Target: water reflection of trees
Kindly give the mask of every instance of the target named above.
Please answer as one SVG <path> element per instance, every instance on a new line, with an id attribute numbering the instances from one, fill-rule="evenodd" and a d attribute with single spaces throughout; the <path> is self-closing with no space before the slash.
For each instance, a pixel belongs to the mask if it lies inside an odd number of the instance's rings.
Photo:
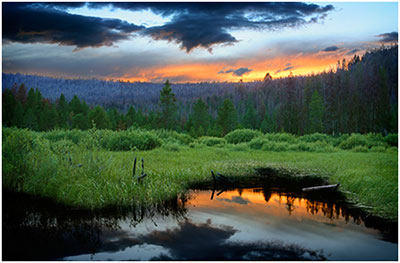
<path id="1" fill-rule="evenodd" d="M 273 194 L 277 194 L 279 197 L 279 203 L 285 202 L 284 204 L 287 211 L 290 216 L 296 209 L 295 202 L 300 202 L 301 204 L 304 200 L 306 210 L 308 214 L 315 215 L 323 215 L 331 220 L 340 218 L 341 215 L 347 223 L 351 219 L 357 224 L 361 224 L 362 220 L 361 215 L 357 213 L 353 210 L 349 210 L 346 203 L 344 203 L 341 196 L 337 202 L 337 196 L 329 197 L 329 193 L 323 196 L 319 195 L 320 196 L 313 195 L 305 196 L 304 193 L 294 192 L 279 191 L 279 189 L 272 189 L 268 187 L 260 188 L 253 189 L 253 192 L 259 193 L 263 195 L 267 204 L 269 202 Z"/>

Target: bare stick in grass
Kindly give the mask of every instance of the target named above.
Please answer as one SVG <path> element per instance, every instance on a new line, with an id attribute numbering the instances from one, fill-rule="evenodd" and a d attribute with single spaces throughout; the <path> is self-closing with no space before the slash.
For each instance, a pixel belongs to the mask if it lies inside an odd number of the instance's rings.
<path id="1" fill-rule="evenodd" d="M 148 175 L 144 173 L 144 160 L 142 157 L 142 173 L 141 174 L 138 178 L 138 182 L 141 182 L 142 179 Z"/>
<path id="2" fill-rule="evenodd" d="M 132 179 L 134 179 L 136 170 L 136 165 L 137 159 L 135 156 L 134 162 L 132 175 Z"/>

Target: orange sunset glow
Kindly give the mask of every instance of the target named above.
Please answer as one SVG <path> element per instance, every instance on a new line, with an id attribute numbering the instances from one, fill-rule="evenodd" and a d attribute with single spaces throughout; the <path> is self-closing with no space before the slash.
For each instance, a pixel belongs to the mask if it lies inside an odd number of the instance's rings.
<path id="1" fill-rule="evenodd" d="M 263 3 L 218 5 L 209 10 L 220 9 L 220 15 L 204 13 L 202 4 L 187 4 L 183 11 L 182 6 L 172 4 L 168 7 L 155 4 L 148 8 L 133 3 L 127 4 L 109 3 L 93 5 L 84 2 L 66 7 L 55 5 L 36 6 L 32 15 L 39 16 L 31 21 L 13 18 L 19 16 L 30 17 L 32 10 L 30 5 L 6 5 L 6 12 L 14 15 L 7 16 L 7 25 L 16 25 L 4 29 L 3 40 L 3 73 L 22 73 L 54 77 L 114 80 L 163 83 L 167 78 L 173 83 L 261 81 L 268 72 L 274 78 L 286 77 L 291 73 L 295 76 L 322 72 L 336 69 L 337 60 L 349 59 L 356 54 L 361 55 L 387 41 L 388 32 L 395 32 L 393 20 L 397 21 L 390 5 L 335 3 L 316 4 L 300 3 L 290 6 L 284 5 L 280 8 Z M 54 24 L 50 30 L 40 19 L 60 19 L 60 24 Z M 261 18 L 265 12 L 266 21 L 258 21 L 252 18 L 252 10 L 258 10 Z M 63 24 L 86 25 L 64 29 Z M 108 19 L 114 19 L 115 29 L 107 23 Z M 232 19 L 233 15 L 239 14 L 240 20 Z M 59 11 L 56 16 L 52 9 Z M 102 34 L 94 34 L 98 29 Z M 309 10 L 304 13 L 298 10 Z M 385 14 L 383 20 L 380 14 Z M 346 19 L 351 15 L 352 20 Z"/>
<path id="2" fill-rule="evenodd" d="M 241 79 L 244 81 L 260 81 L 265 77 L 266 73 L 270 73 L 273 78 L 287 77 L 291 72 L 294 76 L 316 74 L 325 71 L 335 70 L 338 61 L 344 59 L 351 59 L 352 56 L 341 56 L 301 55 L 296 56 L 280 57 L 261 61 L 253 60 L 246 60 L 240 61 L 235 64 L 211 63 L 203 64 L 197 63 L 172 65 L 164 67 L 157 66 L 147 69 L 142 69 L 128 73 L 119 79 L 132 82 L 138 81 L 145 82 L 150 82 L 155 79 L 161 80 L 170 78 L 182 80 L 177 82 L 204 82 L 219 81 L 236 82 Z M 232 74 L 217 74 L 221 68 L 238 67 L 244 64 L 251 64 L 252 71 L 242 76 L 236 76 Z M 280 69 L 284 68 L 288 61 L 291 61 L 292 69 L 284 71 L 276 72 Z"/>
<path id="3" fill-rule="evenodd" d="M 213 200 L 210 200 L 210 192 L 201 192 L 197 194 L 195 199 L 190 200 L 189 202 L 196 210 L 209 209 L 209 208 L 221 210 L 221 211 L 228 210 L 233 214 L 235 210 L 239 214 L 245 214 L 249 216 L 253 215 L 255 216 L 260 214 L 271 215 L 271 214 L 278 217 L 285 217 L 290 216 L 302 220 L 311 219 L 320 222 L 330 222 L 331 218 L 334 218 L 345 224 L 346 220 L 341 209 L 335 205 L 329 206 L 328 204 L 320 202 L 313 202 L 306 199 L 291 197 L 285 194 L 271 193 L 267 203 L 261 189 L 243 189 L 240 193 L 239 190 L 231 191 L 226 191 L 216 197 L 217 192 L 216 190 Z M 243 200 L 243 204 L 239 202 L 235 202 L 235 199 Z"/>

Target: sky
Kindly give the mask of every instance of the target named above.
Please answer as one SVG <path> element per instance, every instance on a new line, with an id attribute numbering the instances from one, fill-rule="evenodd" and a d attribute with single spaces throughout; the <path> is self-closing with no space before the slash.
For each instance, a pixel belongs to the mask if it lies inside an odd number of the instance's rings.
<path id="1" fill-rule="evenodd" d="M 337 61 L 344 58 L 348 60 L 355 55 L 362 55 L 368 50 L 385 45 L 391 45 L 398 42 L 398 2 L 392 2 L 174 2 L 154 2 L 150 3 L 136 2 L 28 2 L 2 2 L 2 73 L 19 73 L 72 78 L 94 78 L 130 81 L 163 82 L 168 79 L 172 82 L 253 81 L 262 80 L 268 72 L 274 78 L 296 75 L 306 75 L 336 68 Z"/>

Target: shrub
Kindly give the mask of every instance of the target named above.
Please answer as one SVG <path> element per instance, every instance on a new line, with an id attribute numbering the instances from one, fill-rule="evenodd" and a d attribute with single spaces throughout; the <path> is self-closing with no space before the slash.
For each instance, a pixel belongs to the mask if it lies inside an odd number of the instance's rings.
<path id="1" fill-rule="evenodd" d="M 290 144 L 286 142 L 267 142 L 262 146 L 262 150 L 267 151 L 273 151 L 277 152 L 288 151 L 289 149 Z"/>
<path id="2" fill-rule="evenodd" d="M 203 144 L 207 146 L 222 146 L 226 144 L 226 140 L 223 138 L 214 137 L 208 136 L 205 136 L 201 137 L 197 140 L 202 144 Z"/>
<path id="3" fill-rule="evenodd" d="M 386 152 L 386 147 L 380 146 L 374 146 L 372 147 L 371 147 L 370 151 L 373 152 Z"/>
<path id="4" fill-rule="evenodd" d="M 175 131 L 163 129 L 158 129 L 160 130 L 152 130 L 153 133 L 160 139 L 164 142 L 166 143 L 170 142 L 171 143 L 176 142 L 182 145 L 188 145 L 194 141 L 194 140 L 190 135 L 182 133 L 179 133 Z"/>
<path id="5" fill-rule="evenodd" d="M 345 150 L 354 148 L 357 146 L 363 146 L 367 147 L 368 142 L 366 136 L 359 134 L 350 134 L 352 135 L 345 140 L 340 143 L 339 146 L 341 149 L 345 149 Z"/>
<path id="6" fill-rule="evenodd" d="M 297 137 L 294 135 L 287 133 L 268 133 L 264 135 L 264 138 L 268 139 L 270 141 L 279 142 L 283 142 L 296 143 L 297 141 Z"/>
<path id="7" fill-rule="evenodd" d="M 398 152 L 398 148 L 396 147 L 390 147 L 386 149 L 386 152 L 389 153 L 393 153 L 397 154 Z"/>
<path id="8" fill-rule="evenodd" d="M 151 150 L 155 148 L 160 147 L 162 143 L 160 139 L 153 133 L 148 131 L 138 130 L 129 130 L 127 131 L 123 131 L 113 132 L 109 131 L 102 134 L 101 143 L 100 143 L 102 147 L 108 150 L 115 151 L 126 151 L 134 149 L 143 150 Z"/>
<path id="9" fill-rule="evenodd" d="M 261 137 L 258 137 L 254 138 L 254 139 L 250 141 L 249 146 L 252 150 L 253 149 L 257 150 L 262 149 L 263 145 L 268 142 L 267 141 L 267 140 Z"/>
<path id="10" fill-rule="evenodd" d="M 308 134 L 300 137 L 300 141 L 308 142 L 311 143 L 319 141 L 322 142 L 328 142 L 328 143 L 332 141 L 332 137 L 326 134 L 316 133 L 312 134 Z"/>
<path id="11" fill-rule="evenodd" d="M 258 131 L 249 129 L 238 129 L 228 133 L 225 137 L 225 138 L 228 143 L 235 144 L 246 142 L 249 142 L 254 138 L 262 135 L 262 133 Z"/>
<path id="12" fill-rule="evenodd" d="M 167 151 L 178 152 L 180 149 L 180 145 L 177 143 L 165 143 L 167 144 L 163 144 L 162 147 L 164 149 Z"/>
<path id="13" fill-rule="evenodd" d="M 338 147 L 341 143 L 347 140 L 350 136 L 349 134 L 343 134 L 337 137 L 332 137 L 331 143 L 334 147 Z"/>
<path id="14" fill-rule="evenodd" d="M 58 141 L 50 143 L 51 149 L 52 151 L 57 154 L 65 154 L 71 152 L 76 146 L 72 141 L 64 139 Z"/>
<path id="15" fill-rule="evenodd" d="M 384 142 L 386 142 L 388 145 L 397 147 L 398 145 L 398 134 L 389 134 L 383 138 Z"/>
<path id="16" fill-rule="evenodd" d="M 311 143 L 301 142 L 300 143 L 294 144 L 290 144 L 288 149 L 291 151 L 305 151 L 310 152 L 314 151 L 314 150 Z"/>
<path id="17" fill-rule="evenodd" d="M 356 146 L 353 148 L 352 149 L 353 152 L 368 152 L 368 148 L 366 146 L 362 146 L 358 145 L 359 146 Z"/>
<path id="18" fill-rule="evenodd" d="M 246 143 L 238 143 L 240 144 L 233 145 L 231 149 L 234 151 L 248 151 L 249 149 L 249 145 Z"/>

